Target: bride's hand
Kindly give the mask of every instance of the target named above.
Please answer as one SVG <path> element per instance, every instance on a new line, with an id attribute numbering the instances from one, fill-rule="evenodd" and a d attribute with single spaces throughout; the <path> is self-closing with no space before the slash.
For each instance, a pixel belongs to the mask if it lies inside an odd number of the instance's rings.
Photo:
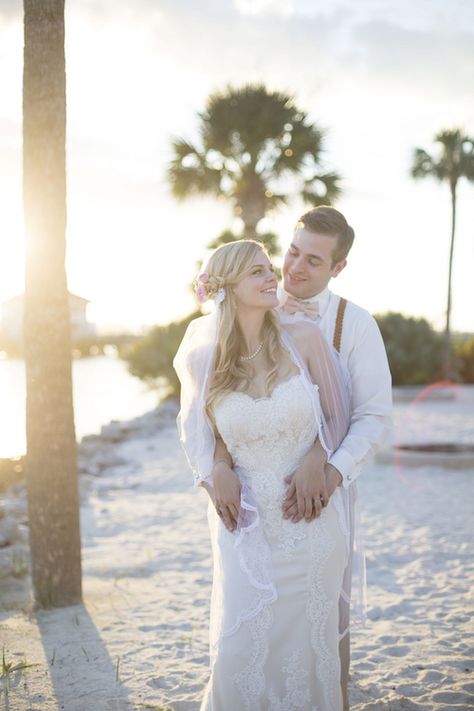
<path id="1" fill-rule="evenodd" d="M 217 511 L 227 529 L 231 531 L 236 529 L 240 508 L 240 499 L 241 485 L 238 477 L 230 466 L 224 461 L 218 461 L 213 468 L 213 478 L 215 502 L 214 503 Z"/>
<path id="2" fill-rule="evenodd" d="M 213 487 L 208 483 L 204 481 L 200 483 L 200 487 L 204 488 L 209 496 L 211 500 L 215 507 L 215 495 Z"/>

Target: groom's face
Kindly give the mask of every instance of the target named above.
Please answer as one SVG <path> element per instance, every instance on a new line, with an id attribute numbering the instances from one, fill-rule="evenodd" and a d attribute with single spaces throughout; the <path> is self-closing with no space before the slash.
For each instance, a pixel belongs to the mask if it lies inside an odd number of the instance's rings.
<path id="1" fill-rule="evenodd" d="M 346 259 L 333 265 L 333 253 L 337 243 L 336 237 L 315 233 L 303 228 L 297 228 L 295 232 L 291 243 L 284 258 L 283 271 L 284 289 L 293 296 L 304 299 L 312 297 L 325 289 L 331 279 L 339 274 L 346 265 Z"/>

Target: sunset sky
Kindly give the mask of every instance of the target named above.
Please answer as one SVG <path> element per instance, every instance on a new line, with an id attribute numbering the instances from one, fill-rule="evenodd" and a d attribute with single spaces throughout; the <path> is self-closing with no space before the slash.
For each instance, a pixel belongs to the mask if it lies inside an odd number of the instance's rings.
<path id="1" fill-rule="evenodd" d="M 415 182 L 408 176 L 414 146 L 433 151 L 432 137 L 443 128 L 460 127 L 474 137 L 474 3 L 470 0 L 325 0 L 113 0 L 66 0 L 66 48 L 68 116 L 68 276 L 70 290 L 91 300 L 90 316 L 101 329 L 128 328 L 135 330 L 187 314 L 194 305 L 188 287 L 207 242 L 233 223 L 230 205 L 206 197 L 178 203 L 171 196 L 164 177 L 173 137 L 196 138 L 197 115 L 211 91 L 248 82 L 264 82 L 268 88 L 289 92 L 315 123 L 327 129 L 325 163 L 343 175 L 344 194 L 337 203 L 355 229 L 356 239 L 347 269 L 333 284 L 334 290 L 374 312 L 395 311 L 428 318 L 437 328 L 444 325 L 450 221 L 449 189 L 430 180 Z M 0 302 L 23 290 L 23 230 L 21 178 L 22 2 L 0 0 L 0 71 L 2 91 L 0 106 Z M 474 331 L 472 304 L 474 264 L 474 183 L 460 182 L 454 270 L 453 329 Z M 305 206 L 296 200 L 259 226 L 278 232 L 282 248 L 289 241 L 293 224 Z"/>

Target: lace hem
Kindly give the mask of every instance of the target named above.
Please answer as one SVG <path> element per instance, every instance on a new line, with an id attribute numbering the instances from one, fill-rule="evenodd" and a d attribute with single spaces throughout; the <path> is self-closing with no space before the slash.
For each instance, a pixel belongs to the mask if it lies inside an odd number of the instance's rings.
<path id="1" fill-rule="evenodd" d="M 327 708 L 338 708 L 338 703 L 334 696 L 334 689 L 337 688 L 339 667 L 338 653 L 332 654 L 326 640 L 326 631 L 328 619 L 333 605 L 325 593 L 321 571 L 335 547 L 335 543 L 320 518 L 314 522 L 310 542 L 310 557 L 311 563 L 308 573 L 308 583 L 309 595 L 307 609 L 307 615 L 310 622 L 310 638 L 315 657 L 318 661 L 315 672 L 323 691 Z"/>
<path id="2" fill-rule="evenodd" d="M 266 607 L 256 618 L 250 629 L 252 641 L 251 650 L 248 664 L 239 672 L 234 675 L 233 682 L 239 690 L 244 704 L 245 711 L 253 711 L 260 707 L 259 701 L 265 690 L 265 681 L 264 666 L 268 656 L 268 633 L 273 621 L 273 612 L 271 607 Z"/>

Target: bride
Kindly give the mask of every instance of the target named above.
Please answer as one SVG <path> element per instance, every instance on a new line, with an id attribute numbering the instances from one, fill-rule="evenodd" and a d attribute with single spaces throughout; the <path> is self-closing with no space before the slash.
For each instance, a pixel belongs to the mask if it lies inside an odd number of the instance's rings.
<path id="1" fill-rule="evenodd" d="M 209 492 L 208 522 L 210 526 L 214 565 L 210 631 L 211 674 L 200 711 L 293 711 L 343 711 L 339 653 L 341 599 L 350 596 L 347 577 L 351 546 L 351 511 L 345 490 L 338 485 L 330 497 L 321 476 L 315 499 L 305 497 L 305 519 L 296 523 L 283 517 L 282 506 L 292 474 L 311 456 L 320 473 L 330 452 L 337 447 L 347 431 L 349 398 L 337 358 L 316 325 L 302 322 L 281 326 L 277 314 L 277 281 L 269 259 L 259 242 L 243 239 L 215 249 L 197 283 L 198 300 L 215 299 L 214 311 L 190 323 L 173 363 L 181 381 L 180 437 L 197 483 Z M 232 460 L 232 469 L 214 456 L 224 444 Z"/>

